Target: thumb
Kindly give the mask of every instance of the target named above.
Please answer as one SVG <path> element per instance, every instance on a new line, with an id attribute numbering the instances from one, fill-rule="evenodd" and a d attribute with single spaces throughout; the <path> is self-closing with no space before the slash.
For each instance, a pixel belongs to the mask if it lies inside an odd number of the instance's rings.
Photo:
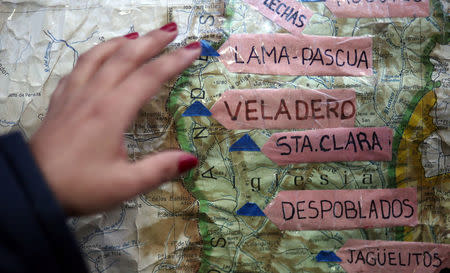
<path id="1" fill-rule="evenodd" d="M 147 157 L 132 164 L 132 168 L 131 172 L 135 174 L 135 187 L 132 187 L 134 193 L 130 194 L 134 196 L 134 195 L 148 191 L 157 187 L 163 183 L 176 178 L 181 174 L 195 167 L 198 163 L 198 159 L 193 155 L 189 153 L 178 151 L 164 151 Z"/>

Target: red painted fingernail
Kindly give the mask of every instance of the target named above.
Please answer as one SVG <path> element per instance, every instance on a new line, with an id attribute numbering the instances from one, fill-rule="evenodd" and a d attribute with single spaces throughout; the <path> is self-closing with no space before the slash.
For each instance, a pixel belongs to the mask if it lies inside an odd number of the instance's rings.
<path id="1" fill-rule="evenodd" d="M 131 33 L 124 35 L 125 38 L 130 39 L 137 39 L 139 36 L 138 32 L 135 32 Z"/>
<path id="2" fill-rule="evenodd" d="M 189 44 L 184 48 L 189 49 L 197 49 L 201 47 L 201 44 L 198 40 L 197 42 L 194 42 Z"/>
<path id="3" fill-rule="evenodd" d="M 177 24 L 175 22 L 171 22 L 167 24 L 160 28 L 160 30 L 162 30 L 168 32 L 172 32 L 176 30 L 177 30 Z"/>
<path id="4" fill-rule="evenodd" d="M 179 173 L 183 173 L 193 168 L 198 164 L 198 160 L 195 156 L 191 155 L 184 155 L 180 157 L 178 164 L 178 171 Z"/>

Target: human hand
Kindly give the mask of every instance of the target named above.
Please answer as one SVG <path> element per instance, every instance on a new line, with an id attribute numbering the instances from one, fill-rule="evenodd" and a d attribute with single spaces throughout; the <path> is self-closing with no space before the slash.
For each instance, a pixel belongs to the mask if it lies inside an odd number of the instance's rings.
<path id="1" fill-rule="evenodd" d="M 80 56 L 72 72 L 60 81 L 52 96 L 48 112 L 41 126 L 30 140 L 31 150 L 51 189 L 66 212 L 71 215 L 81 215 L 103 210 L 143 192 L 150 190 L 192 168 L 197 164 L 197 159 L 193 155 L 179 151 L 168 151 L 155 154 L 133 163 L 129 162 L 123 145 L 123 134 L 137 114 L 138 109 L 157 93 L 162 84 L 184 70 L 200 55 L 201 47 L 199 41 L 148 62 L 153 57 L 160 53 L 177 35 L 177 27 L 175 23 L 170 23 L 139 38 L 137 33 L 113 39 L 97 46 Z"/>

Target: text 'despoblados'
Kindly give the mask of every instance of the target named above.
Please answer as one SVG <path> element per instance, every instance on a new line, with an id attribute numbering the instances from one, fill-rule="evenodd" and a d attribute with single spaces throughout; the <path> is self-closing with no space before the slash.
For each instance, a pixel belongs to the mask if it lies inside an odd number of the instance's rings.
<path id="1" fill-rule="evenodd" d="M 400 226 L 415 226 L 418 222 L 417 199 L 417 190 L 414 188 L 402 188 L 400 189 L 331 190 L 316 190 L 282 191 L 269 203 L 264 210 L 265 215 L 281 230 L 337 230 L 361 228 L 389 227 Z"/>

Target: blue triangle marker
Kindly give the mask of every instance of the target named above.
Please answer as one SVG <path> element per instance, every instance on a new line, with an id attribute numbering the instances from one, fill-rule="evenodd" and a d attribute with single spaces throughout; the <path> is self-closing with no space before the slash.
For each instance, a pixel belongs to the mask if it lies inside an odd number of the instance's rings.
<path id="1" fill-rule="evenodd" d="M 208 42 L 204 40 L 200 40 L 200 41 L 202 48 L 201 56 L 220 56 L 220 55 Z"/>
<path id="2" fill-rule="evenodd" d="M 235 151 L 260 151 L 260 149 L 256 144 L 251 138 L 248 134 L 246 134 L 238 140 L 233 144 L 231 146 L 229 149 L 230 152 Z"/>
<path id="3" fill-rule="evenodd" d="M 211 116 L 212 114 L 201 102 L 197 101 L 196 100 L 193 104 L 188 107 L 182 115 L 183 116 Z"/>
<path id="4" fill-rule="evenodd" d="M 316 257 L 316 261 L 319 262 L 342 262 L 341 258 L 340 258 L 332 251 L 327 251 L 321 250 Z"/>
<path id="5" fill-rule="evenodd" d="M 236 215 L 249 216 L 265 216 L 265 215 L 261 209 L 254 203 L 250 202 L 248 202 L 243 206 L 236 212 L 238 214 Z"/>

